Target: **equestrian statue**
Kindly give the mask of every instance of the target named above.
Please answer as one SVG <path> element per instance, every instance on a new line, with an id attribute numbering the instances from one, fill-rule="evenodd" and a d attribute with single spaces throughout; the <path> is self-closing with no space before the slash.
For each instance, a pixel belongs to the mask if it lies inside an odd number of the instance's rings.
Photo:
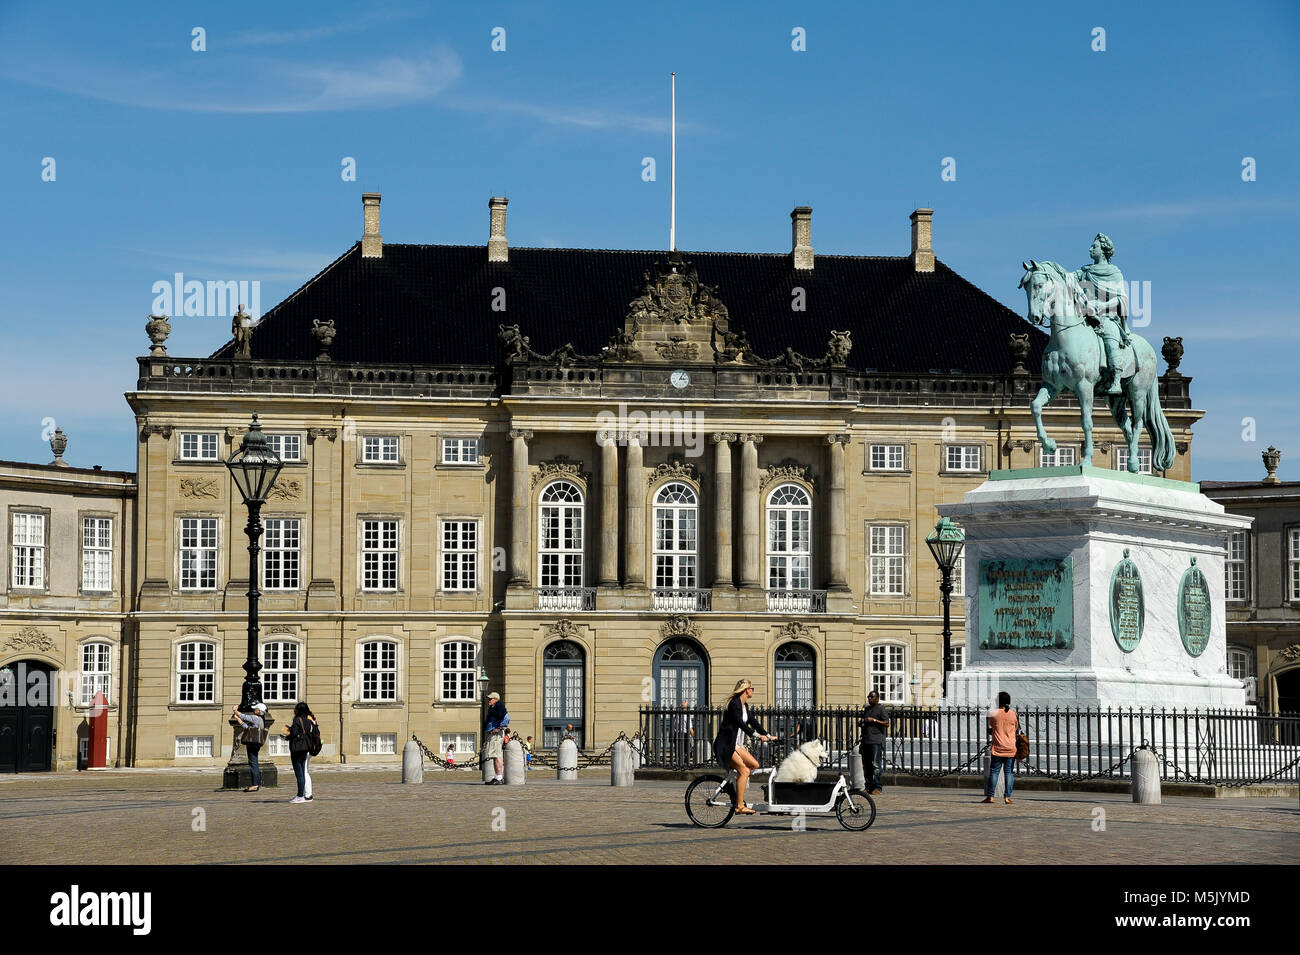
<path id="1" fill-rule="evenodd" d="M 1152 441 L 1152 470 L 1165 471 L 1172 465 L 1175 452 L 1173 434 L 1159 403 L 1156 355 L 1148 341 L 1127 330 L 1128 296 L 1121 270 L 1110 262 L 1116 250 L 1108 236 L 1099 232 L 1090 248 L 1092 263 L 1072 272 L 1052 261 L 1022 263 L 1025 273 L 1018 286 L 1026 290 L 1030 322 L 1051 327 L 1050 339 L 1043 353 L 1041 375 L 1043 384 L 1031 405 L 1039 439 L 1045 454 L 1055 453 L 1056 443 L 1044 430 L 1041 414 L 1043 407 L 1063 392 L 1073 392 L 1078 398 L 1084 435 L 1082 465 L 1093 463 L 1092 410 L 1095 396 L 1105 400 L 1128 446 L 1128 471 L 1139 473 L 1138 441 L 1144 425 Z"/>

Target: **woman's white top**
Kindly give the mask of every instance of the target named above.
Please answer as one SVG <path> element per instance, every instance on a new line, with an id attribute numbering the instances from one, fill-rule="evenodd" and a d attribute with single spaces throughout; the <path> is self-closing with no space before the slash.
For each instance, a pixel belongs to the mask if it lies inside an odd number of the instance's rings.
<path id="1" fill-rule="evenodd" d="M 746 733 L 743 727 L 737 730 L 737 735 L 736 748 L 745 748 L 745 739 Z M 742 723 L 747 725 L 748 721 L 747 707 L 742 700 Z"/>

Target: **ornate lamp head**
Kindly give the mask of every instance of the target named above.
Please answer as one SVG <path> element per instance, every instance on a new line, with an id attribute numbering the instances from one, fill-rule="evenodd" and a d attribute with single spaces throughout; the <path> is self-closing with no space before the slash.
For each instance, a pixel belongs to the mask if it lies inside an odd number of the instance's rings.
<path id="1" fill-rule="evenodd" d="M 255 413 L 248 432 L 244 437 L 240 449 L 225 462 L 246 504 L 259 504 L 264 503 L 283 465 L 281 459 L 271 450 Z"/>
<path id="2" fill-rule="evenodd" d="M 946 574 L 951 573 L 964 545 L 964 531 L 947 517 L 943 517 L 927 537 L 926 542 L 941 570 Z"/>

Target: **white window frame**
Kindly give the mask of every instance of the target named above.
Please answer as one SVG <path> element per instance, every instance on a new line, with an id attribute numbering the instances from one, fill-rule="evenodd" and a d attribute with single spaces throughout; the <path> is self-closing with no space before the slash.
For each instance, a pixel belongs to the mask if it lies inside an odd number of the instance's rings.
<path id="1" fill-rule="evenodd" d="M 654 524 L 652 547 L 654 582 L 654 588 L 658 590 L 693 590 L 699 588 L 699 492 L 685 481 L 668 481 L 655 491 L 653 508 Z M 675 500 L 667 500 L 671 495 Z"/>
<path id="2" fill-rule="evenodd" d="M 401 645 L 397 640 L 386 637 L 373 637 L 358 642 L 357 661 L 359 703 L 392 703 L 400 701 L 400 680 L 402 659 Z M 372 645 L 378 648 L 374 652 L 373 665 L 368 665 L 367 652 Z M 385 687 L 385 676 L 391 677 L 391 689 Z M 389 665 L 385 648 L 391 648 L 391 665 Z"/>
<path id="3" fill-rule="evenodd" d="M 269 591 L 294 591 L 302 589 L 302 547 L 302 519 L 298 517 L 273 517 L 265 519 L 261 556 L 262 570 L 262 589 Z M 293 546 L 286 546 L 285 541 L 292 534 Z"/>
<path id="4" fill-rule="evenodd" d="M 906 705 L 908 693 L 908 645 L 894 641 L 880 641 L 867 645 L 867 692 L 874 690 L 879 693 L 881 703 L 892 705 Z M 882 656 L 885 667 L 879 667 Z M 897 661 L 897 667 L 892 666 Z"/>
<path id="5" fill-rule="evenodd" d="M 174 737 L 174 751 L 176 759 L 199 758 L 214 758 L 214 737 L 199 735 L 182 735 Z"/>
<path id="6" fill-rule="evenodd" d="M 439 748 L 436 755 L 445 758 L 449 741 L 454 744 L 454 758 L 459 761 L 457 765 L 468 765 L 464 757 L 472 757 L 478 752 L 478 739 L 476 734 L 472 732 L 442 732 L 439 737 Z"/>
<path id="7" fill-rule="evenodd" d="M 81 590 L 95 592 L 112 592 L 113 536 L 113 518 L 104 516 L 82 516 L 82 567 Z"/>
<path id="8" fill-rule="evenodd" d="M 1226 673 L 1231 678 L 1244 681 L 1254 676 L 1254 656 L 1249 647 L 1235 645 L 1228 645 L 1226 652 Z M 1242 662 L 1241 673 L 1234 672 L 1234 658 Z"/>
<path id="9" fill-rule="evenodd" d="M 175 690 L 176 703 L 182 705 L 208 705 L 217 703 L 217 671 L 219 663 L 216 644 L 212 639 L 203 638 L 177 641 L 174 666 L 176 675 Z M 186 647 L 194 647 L 192 666 L 186 667 Z M 211 666 L 205 668 L 203 648 L 208 648 Z M 187 677 L 191 699 L 186 699 Z M 203 676 L 208 678 L 205 692 Z"/>
<path id="10" fill-rule="evenodd" d="M 580 588 L 584 586 L 585 576 L 586 493 L 580 485 L 570 480 L 557 480 L 545 484 L 538 497 L 538 586 L 544 588 Z M 546 501 L 547 493 L 564 485 L 572 487 L 578 499 Z M 548 545 L 548 520 L 555 521 L 554 545 Z M 553 565 L 548 571 L 548 563 Z"/>
<path id="11" fill-rule="evenodd" d="M 33 511 L 13 510 L 11 514 L 11 585 L 14 589 L 31 590 L 42 590 L 46 589 L 48 514 Z"/>
<path id="12" fill-rule="evenodd" d="M 303 656 L 302 645 L 299 641 L 290 639 L 278 639 L 265 642 L 261 647 L 261 658 L 265 663 L 260 675 L 264 690 L 264 701 L 268 703 L 294 703 L 301 699 L 301 667 Z M 293 682 L 293 693 L 284 693 L 286 678 L 290 676 Z"/>
<path id="13" fill-rule="evenodd" d="M 1234 602 L 1245 602 L 1250 600 L 1249 550 L 1249 533 L 1243 530 L 1230 531 L 1225 542 L 1225 601 Z"/>
<path id="14" fill-rule="evenodd" d="M 179 437 L 179 458 L 183 461 L 210 461 L 215 462 L 220 460 L 220 435 L 216 432 L 182 432 Z"/>
<path id="15" fill-rule="evenodd" d="M 482 540 L 482 522 L 475 518 L 445 518 L 440 520 L 440 589 L 447 592 L 475 592 L 479 590 L 479 559 Z M 466 528 L 472 536 L 470 543 L 466 543 Z"/>
<path id="16" fill-rule="evenodd" d="M 1138 450 L 1139 458 L 1139 474 L 1152 475 L 1152 453 L 1151 448 L 1140 445 Z M 1128 455 L 1128 449 L 1126 444 L 1121 443 L 1116 446 L 1114 469 L 1127 473 Z"/>
<path id="17" fill-rule="evenodd" d="M 903 524 L 873 524 L 868 526 L 868 594 L 874 597 L 890 597 L 905 596 L 907 592 L 907 547 L 908 527 Z M 890 582 L 896 571 L 897 588 Z M 883 587 L 878 587 L 877 581 L 883 581 Z"/>
<path id="18" fill-rule="evenodd" d="M 812 590 L 813 518 L 813 498 L 808 489 L 797 483 L 783 482 L 769 492 L 765 501 L 766 589 L 770 591 L 808 591 Z M 777 496 L 787 491 L 799 496 L 801 500 L 777 502 Z"/>
<path id="19" fill-rule="evenodd" d="M 1300 528 L 1293 527 L 1288 529 L 1287 535 L 1288 573 L 1288 599 L 1292 602 L 1300 602 Z"/>
<path id="20" fill-rule="evenodd" d="M 302 436 L 297 433 L 266 433 L 265 437 L 269 447 L 283 462 L 294 463 L 303 461 L 302 450 Z"/>
<path id="21" fill-rule="evenodd" d="M 180 590 L 186 592 L 211 592 L 219 589 L 218 558 L 220 546 L 220 520 L 214 516 L 178 516 L 178 585 Z M 188 523 L 194 523 L 193 546 L 186 546 Z M 211 584 L 206 583 L 203 575 L 206 568 L 211 570 Z M 187 586 L 186 581 L 187 570 L 192 572 L 194 582 Z M 203 559 L 206 554 L 210 559 L 210 568 L 203 567 Z M 209 523 L 211 531 L 210 545 L 206 533 Z M 192 566 L 187 568 L 187 556 Z"/>
<path id="22" fill-rule="evenodd" d="M 481 657 L 481 644 L 471 637 L 457 636 L 440 640 L 436 646 L 436 673 L 438 700 L 445 703 L 472 703 L 478 701 L 478 676 Z M 459 686 L 449 694 L 447 681 L 449 677 L 460 677 L 456 682 Z M 448 667 L 448 652 L 454 653 L 456 657 Z M 467 647 L 469 652 L 467 663 L 465 653 Z M 468 675 L 468 683 L 464 678 Z"/>
<path id="23" fill-rule="evenodd" d="M 949 667 L 948 672 L 957 672 L 965 668 L 965 652 L 966 648 L 964 643 L 955 643 L 950 645 L 949 650 Z"/>
<path id="24" fill-rule="evenodd" d="M 370 593 L 395 593 L 400 590 L 401 521 L 395 518 L 369 517 L 360 519 L 360 535 L 361 557 L 359 564 L 360 591 Z M 391 571 L 392 586 L 386 586 Z M 388 540 L 391 525 L 391 546 Z M 374 525 L 373 534 L 369 525 Z"/>
<path id="25" fill-rule="evenodd" d="M 978 473 L 982 471 L 983 457 L 983 446 L 979 444 L 950 444 L 944 446 L 944 471 L 954 473 Z M 954 452 L 957 452 L 956 459 L 957 463 L 954 467 Z"/>
<path id="26" fill-rule="evenodd" d="M 103 691 L 107 704 L 112 705 L 113 697 L 111 691 L 114 648 L 110 642 L 99 640 L 88 640 L 80 645 L 78 656 L 79 665 L 80 707 L 91 707 L 96 692 Z M 88 661 L 88 655 L 94 658 Z M 91 668 L 86 668 L 89 661 Z"/>
<path id="27" fill-rule="evenodd" d="M 952 587 L 951 598 L 965 597 L 964 582 L 964 562 L 965 558 L 964 553 L 958 555 L 955 559 L 953 568 L 951 574 L 951 583 Z M 940 582 L 942 579 L 942 573 L 939 574 Z"/>
<path id="28" fill-rule="evenodd" d="M 879 472 L 902 472 L 906 470 L 906 444 L 887 444 L 881 443 L 869 445 L 868 454 L 868 466 L 870 471 Z M 893 453 L 896 449 L 897 453 L 897 464 L 893 463 Z M 881 463 L 877 463 L 877 451 L 879 450 Z"/>
<path id="29" fill-rule="evenodd" d="M 1039 446 L 1039 467 L 1065 467 L 1077 465 L 1077 448 L 1069 445 L 1060 445 L 1055 452 L 1048 454 Z"/>
<path id="30" fill-rule="evenodd" d="M 401 440 L 399 435 L 368 435 L 362 437 L 362 452 L 361 463 L 368 464 L 397 465 L 401 463 Z"/>
<path id="31" fill-rule="evenodd" d="M 359 755 L 396 755 L 396 733 L 373 732 L 369 733 L 364 732 L 360 734 Z"/>
<path id="32" fill-rule="evenodd" d="M 472 436 L 450 436 L 441 438 L 441 450 L 440 459 L 442 464 L 452 466 L 476 466 L 480 464 L 481 458 L 480 438 Z"/>

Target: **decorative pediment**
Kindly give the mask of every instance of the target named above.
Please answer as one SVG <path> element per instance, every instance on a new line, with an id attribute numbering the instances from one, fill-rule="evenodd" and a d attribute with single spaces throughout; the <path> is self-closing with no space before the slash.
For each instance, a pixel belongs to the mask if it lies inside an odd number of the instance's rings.
<path id="1" fill-rule="evenodd" d="M 716 318 L 725 324 L 728 317 L 726 308 L 717 296 L 717 289 L 701 283 L 694 265 L 675 251 L 652 279 L 649 271 L 643 272 L 641 293 L 629 304 L 628 324 L 664 323 L 685 324 L 699 323 L 710 326 Z"/>
<path id="2" fill-rule="evenodd" d="M 575 479 L 584 484 L 588 484 L 589 474 L 583 470 L 583 462 L 570 460 L 566 455 L 557 455 L 553 460 L 540 462 L 532 476 L 531 486 L 535 488 L 541 482 L 558 477 L 567 477 Z"/>
<path id="3" fill-rule="evenodd" d="M 803 624 L 797 621 L 792 621 L 779 629 L 778 634 L 779 639 L 785 640 L 789 640 L 813 642 L 814 638 L 813 633 L 810 629 Z"/>
<path id="4" fill-rule="evenodd" d="M 35 627 L 28 626 L 21 629 L 15 634 L 11 635 L 6 643 L 7 648 L 15 650 L 33 650 L 47 652 L 52 652 L 55 648 L 55 642 L 53 638 Z"/>
<path id="5" fill-rule="evenodd" d="M 701 629 L 687 615 L 673 615 L 661 627 L 661 637 L 665 640 L 676 638 L 687 638 L 697 641 L 701 639 Z"/>
<path id="6" fill-rule="evenodd" d="M 698 486 L 701 480 L 699 469 L 693 464 L 687 463 L 679 456 L 673 456 L 668 462 L 660 464 L 648 472 L 647 485 L 651 487 L 662 480 L 671 479 L 685 479 L 693 482 Z"/>
<path id="7" fill-rule="evenodd" d="M 194 498 L 218 498 L 219 494 L 217 483 L 214 479 L 192 478 L 181 478 L 180 483 L 180 496 Z"/>
<path id="8" fill-rule="evenodd" d="M 582 632 L 581 628 L 570 619 L 565 618 L 548 624 L 544 629 L 544 637 L 549 640 L 554 639 L 562 639 L 577 640 Z"/>
<path id="9" fill-rule="evenodd" d="M 761 485 L 763 489 L 774 483 L 786 480 L 795 480 L 800 481 L 815 489 L 816 484 L 812 469 L 788 457 L 776 465 L 768 467 L 765 471 Z"/>

